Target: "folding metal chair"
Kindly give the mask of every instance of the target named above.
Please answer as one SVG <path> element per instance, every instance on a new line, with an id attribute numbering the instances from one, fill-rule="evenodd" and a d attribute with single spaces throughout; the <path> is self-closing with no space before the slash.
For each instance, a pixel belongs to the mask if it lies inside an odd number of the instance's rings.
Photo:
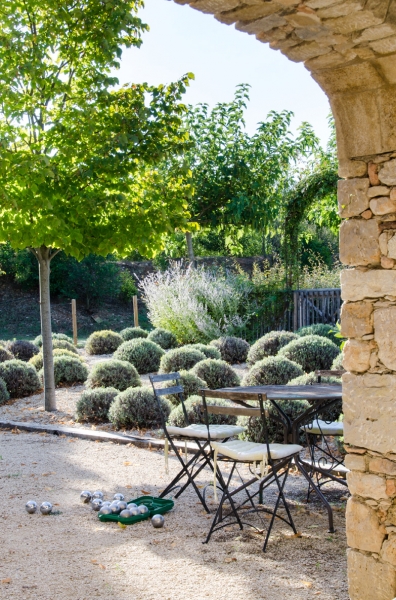
<path id="1" fill-rule="evenodd" d="M 265 394 L 240 392 L 224 392 L 208 390 L 201 390 L 204 410 L 207 426 L 209 421 L 208 415 L 221 409 L 225 412 L 226 408 L 207 405 L 207 397 L 214 397 L 243 402 L 246 408 L 246 400 L 254 401 L 260 406 L 254 410 L 261 420 L 265 443 L 258 443 L 235 440 L 221 442 L 213 440 L 208 425 L 208 436 L 213 454 L 214 470 L 223 492 L 214 518 L 205 542 L 208 543 L 213 533 L 231 524 L 238 524 L 241 530 L 246 525 L 256 528 L 256 526 L 243 520 L 245 514 L 254 513 L 259 516 L 264 530 L 266 525 L 259 515 L 263 512 L 271 515 L 262 551 L 266 549 L 275 518 L 280 519 L 292 528 L 293 532 L 297 533 L 284 493 L 284 489 L 292 460 L 296 457 L 303 448 L 297 444 L 269 444 L 267 419 L 271 419 L 270 413 L 264 409 Z M 264 491 L 275 482 L 277 487 L 277 497 L 274 508 L 270 510 L 262 505 Z M 276 421 L 288 426 L 287 417 L 274 401 L 268 400 L 275 409 Z M 240 471 L 239 465 L 249 465 L 249 470 L 252 476 L 245 482 Z M 219 467 L 219 463 L 227 463 L 230 467 L 228 475 Z M 278 514 L 281 502 L 286 511 L 286 518 Z M 235 474 L 239 479 L 238 485 L 232 483 Z M 252 491 L 252 486 L 258 481 L 257 489 Z M 243 500 L 237 496 L 245 491 Z M 254 500 L 257 496 L 260 507 L 256 505 Z M 227 501 L 229 508 L 224 508 Z M 260 466 L 258 473 L 257 462 Z M 215 493 L 217 488 L 215 480 Z"/>
<path id="2" fill-rule="evenodd" d="M 159 408 L 161 421 L 165 436 L 165 459 L 167 463 L 167 459 L 169 444 L 180 462 L 181 468 L 179 472 L 159 496 L 164 497 L 174 489 L 179 488 L 175 495 L 176 499 L 185 491 L 188 486 L 192 485 L 206 512 L 210 512 L 205 499 L 206 487 L 202 494 L 194 480 L 207 465 L 213 471 L 208 433 L 210 432 L 211 439 L 220 440 L 225 440 L 238 435 L 244 431 L 244 427 L 233 425 L 210 425 L 208 430 L 207 424 L 190 424 L 185 406 L 184 390 L 180 382 L 180 374 L 176 372 L 168 374 L 149 376 Z M 182 408 L 186 427 L 179 427 L 167 425 L 162 409 L 160 400 L 163 395 L 178 395 Z M 195 452 L 188 459 L 187 448 L 187 442 L 193 442 L 197 447 Z M 186 451 L 184 455 L 180 452 L 175 443 L 176 440 L 184 441 L 186 445 Z M 168 381 L 169 387 L 158 387 L 158 384 L 162 384 Z M 181 486 L 181 481 L 185 476 L 187 480 Z"/>

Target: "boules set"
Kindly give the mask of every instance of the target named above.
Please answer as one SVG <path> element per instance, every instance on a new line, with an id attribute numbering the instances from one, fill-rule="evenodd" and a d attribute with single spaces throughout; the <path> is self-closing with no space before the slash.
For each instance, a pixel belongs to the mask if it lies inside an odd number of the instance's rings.
<path id="1" fill-rule="evenodd" d="M 93 511 L 98 511 L 102 508 L 103 504 L 102 500 L 99 498 L 97 498 L 92 500 L 91 505 Z"/>
<path id="2" fill-rule="evenodd" d="M 119 514 L 121 511 L 120 507 L 118 502 L 113 502 L 110 506 L 109 508 L 111 509 L 113 515 L 114 514 Z"/>
<path id="3" fill-rule="evenodd" d="M 128 505 L 126 501 L 119 501 L 118 504 L 119 509 L 120 507 L 120 511 L 128 509 Z"/>
<path id="4" fill-rule="evenodd" d="M 132 515 L 130 510 L 126 509 L 125 509 L 121 511 L 119 516 L 123 518 L 130 518 Z"/>
<path id="5" fill-rule="evenodd" d="M 157 514 L 152 517 L 151 522 L 154 528 L 162 528 L 164 525 L 165 521 L 164 517 L 160 514 Z"/>
<path id="6" fill-rule="evenodd" d="M 113 498 L 114 501 L 124 501 L 125 499 L 124 495 L 120 493 L 116 493 Z"/>
<path id="7" fill-rule="evenodd" d="M 139 509 L 139 513 L 142 514 L 147 514 L 149 511 L 148 507 L 145 505 L 143 504 L 138 507 Z"/>
<path id="8" fill-rule="evenodd" d="M 80 498 L 83 503 L 87 504 L 91 501 L 92 497 L 92 495 L 90 491 L 82 491 L 80 495 Z"/>
<path id="9" fill-rule="evenodd" d="M 130 514 L 130 516 L 136 516 L 141 514 L 138 506 L 134 505 L 134 506 L 129 505 L 128 509 Z"/>
<path id="10" fill-rule="evenodd" d="M 40 510 L 41 514 L 45 515 L 49 515 L 52 511 L 52 504 L 49 502 L 43 502 L 40 506 Z"/>
<path id="11" fill-rule="evenodd" d="M 109 515 L 113 514 L 111 509 L 110 506 L 102 506 L 98 513 L 100 515 Z"/>
<path id="12" fill-rule="evenodd" d="M 92 499 L 99 499 L 103 501 L 104 495 L 102 491 L 95 491 L 92 495 Z"/>

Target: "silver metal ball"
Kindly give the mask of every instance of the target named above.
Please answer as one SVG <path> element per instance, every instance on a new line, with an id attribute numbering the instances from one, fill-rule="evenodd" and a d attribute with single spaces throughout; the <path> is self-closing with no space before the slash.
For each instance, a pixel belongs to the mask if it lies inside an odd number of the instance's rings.
<path id="1" fill-rule="evenodd" d="M 130 511 L 131 516 L 136 516 L 141 514 L 138 506 L 134 506 L 136 507 L 129 508 L 129 513 Z"/>
<path id="2" fill-rule="evenodd" d="M 130 518 L 132 516 L 130 511 L 127 509 L 125 509 L 121 511 L 119 516 L 123 518 Z"/>
<path id="3" fill-rule="evenodd" d="M 49 515 L 52 511 L 52 504 L 49 502 L 43 502 L 40 507 L 40 510 L 41 514 L 45 515 Z"/>
<path id="4" fill-rule="evenodd" d="M 101 499 L 99 498 L 95 498 L 97 499 L 92 500 L 91 504 L 92 510 L 97 511 L 99 511 L 102 507 L 103 503 Z"/>
<path id="5" fill-rule="evenodd" d="M 152 517 L 151 522 L 154 528 L 162 528 L 164 525 L 165 521 L 164 517 L 160 514 L 157 514 Z"/>
<path id="6" fill-rule="evenodd" d="M 32 500 L 29 500 L 26 504 L 25 506 L 26 510 L 29 514 L 34 514 L 37 510 L 38 506 L 36 502 Z"/>
<path id="7" fill-rule="evenodd" d="M 119 507 L 121 511 L 124 510 L 128 509 L 128 505 L 127 502 L 123 501 L 119 501 L 118 504 Z"/>
<path id="8" fill-rule="evenodd" d="M 119 507 L 118 502 L 116 503 L 112 503 L 109 508 L 111 509 L 113 515 L 114 514 L 118 514 L 122 511 L 121 510 Z"/>
<path id="9" fill-rule="evenodd" d="M 150 511 L 149 510 L 147 506 L 143 504 L 138 507 L 139 509 L 140 514 L 146 514 Z"/>
<path id="10" fill-rule="evenodd" d="M 98 513 L 100 515 L 109 515 L 113 514 L 112 511 L 112 509 L 108 506 L 102 507 L 104 506 L 102 506 Z"/>
<path id="11" fill-rule="evenodd" d="M 92 495 L 90 491 L 82 491 L 80 495 L 80 498 L 83 503 L 87 504 L 91 501 L 92 497 Z"/>
<path id="12" fill-rule="evenodd" d="M 123 501 L 125 499 L 124 495 L 120 493 L 116 493 L 113 498 L 113 500 L 118 501 Z"/>
<path id="13" fill-rule="evenodd" d="M 102 507 L 109 506 L 111 505 L 111 502 L 109 501 L 103 501 L 102 503 Z"/>
<path id="14" fill-rule="evenodd" d="M 99 491 L 95 491 L 92 495 L 92 499 L 99 499 L 103 500 L 104 496 L 103 492 Z"/>
<path id="15" fill-rule="evenodd" d="M 128 508 L 130 509 L 133 508 L 137 508 L 138 506 L 138 505 L 132 502 L 128 504 Z"/>

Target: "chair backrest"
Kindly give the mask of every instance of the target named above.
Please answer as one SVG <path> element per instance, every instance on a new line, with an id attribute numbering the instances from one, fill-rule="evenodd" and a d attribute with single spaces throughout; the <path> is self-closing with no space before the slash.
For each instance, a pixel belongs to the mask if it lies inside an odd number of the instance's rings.
<path id="1" fill-rule="evenodd" d="M 159 408 L 162 426 L 166 434 L 167 433 L 166 424 L 166 420 L 161 403 L 161 397 L 169 395 L 178 395 L 181 404 L 186 425 L 190 424 L 185 406 L 184 389 L 180 382 L 181 377 L 177 371 L 173 373 L 154 375 L 149 375 L 149 377 Z M 160 385 L 166 382 L 170 385 L 164 386 Z"/>
<path id="2" fill-rule="evenodd" d="M 346 372 L 343 368 L 338 370 L 317 370 L 316 369 L 315 374 L 317 378 L 317 383 L 321 383 L 321 378 L 324 377 L 340 377 Z"/>

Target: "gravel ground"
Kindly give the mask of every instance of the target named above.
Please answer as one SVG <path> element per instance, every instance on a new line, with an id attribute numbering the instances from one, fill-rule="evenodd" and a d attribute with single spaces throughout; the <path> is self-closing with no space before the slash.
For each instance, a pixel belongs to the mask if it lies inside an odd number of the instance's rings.
<path id="1" fill-rule="evenodd" d="M 319 503 L 304 504 L 306 486 L 301 476 L 292 475 L 287 482 L 287 493 L 300 537 L 293 536 L 291 529 L 277 522 L 266 554 L 261 553 L 262 536 L 230 527 L 214 536 L 208 545 L 202 545 L 211 522 L 192 491 L 187 491 L 177 500 L 174 511 L 167 515 L 165 529 L 155 531 L 147 521 L 121 530 L 115 523 L 102 524 L 88 506 L 79 503 L 81 489 L 102 489 L 110 499 L 115 492 L 121 492 L 130 498 L 142 495 L 142 491 L 157 495 L 171 476 L 177 472 L 176 457 L 170 457 L 170 475 L 165 475 L 163 453 L 133 447 L 63 438 L 43 434 L 0 432 L 0 472 L 1 484 L 0 527 L 1 533 L 0 560 L 0 598 L 7 600 L 87 600 L 92 597 L 122 600 L 190 600 L 242 598 L 246 600 L 302 600 L 319 597 L 325 600 L 343 600 L 347 598 L 346 579 L 346 543 L 345 538 L 343 488 L 333 487 L 329 496 L 335 504 L 336 534 L 328 534 L 326 517 Z M 23 506 L 30 499 L 52 501 L 56 513 L 50 516 L 28 515 Z M 209 481 L 210 475 L 206 471 L 198 483 L 202 486 Z M 268 503 L 273 496 L 271 491 L 267 497 Z"/>

